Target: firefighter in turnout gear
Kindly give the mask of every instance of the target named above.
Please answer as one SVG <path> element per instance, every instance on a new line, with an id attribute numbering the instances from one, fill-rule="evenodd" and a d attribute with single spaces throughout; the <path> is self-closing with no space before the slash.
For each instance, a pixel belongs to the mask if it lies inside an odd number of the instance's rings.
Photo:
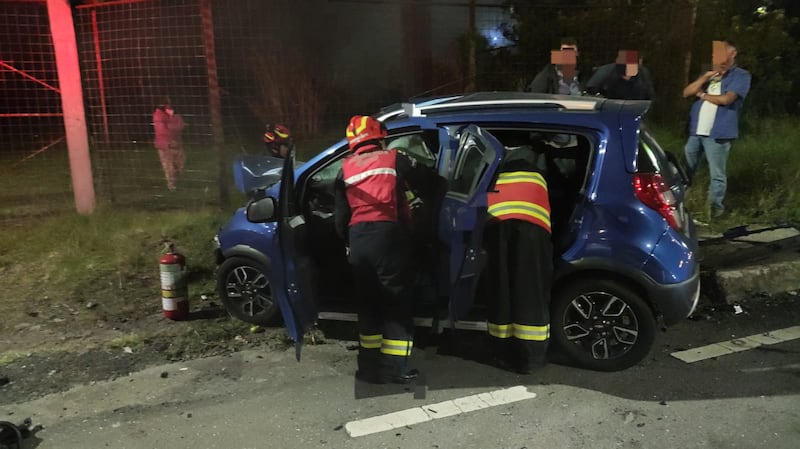
<path id="1" fill-rule="evenodd" d="M 495 295 L 488 302 L 488 329 L 494 360 L 499 366 L 525 374 L 545 365 L 550 328 L 549 307 L 553 268 L 550 213 L 544 151 L 535 151 L 531 146 L 523 146 L 511 150 L 502 165 L 493 191 L 488 194 L 488 208 L 489 220 L 486 228 L 485 241 L 489 256 L 485 281 Z"/>
<path id="2" fill-rule="evenodd" d="M 386 128 L 382 123 L 369 116 L 353 116 L 346 130 L 346 135 L 352 154 L 345 159 L 335 182 L 335 219 L 337 232 L 349 245 L 349 260 L 353 268 L 358 300 L 358 317 L 359 345 L 357 378 L 370 383 L 408 383 L 418 376 L 418 371 L 408 368 L 413 344 L 413 276 L 409 228 L 411 217 L 405 191 L 406 182 L 414 167 L 412 160 L 398 151 L 385 149 Z"/>
<path id="3" fill-rule="evenodd" d="M 280 124 L 273 125 L 267 124 L 263 138 L 267 150 L 267 154 L 273 157 L 284 159 L 288 153 L 289 149 L 292 144 L 292 139 L 290 131 L 287 126 Z"/>

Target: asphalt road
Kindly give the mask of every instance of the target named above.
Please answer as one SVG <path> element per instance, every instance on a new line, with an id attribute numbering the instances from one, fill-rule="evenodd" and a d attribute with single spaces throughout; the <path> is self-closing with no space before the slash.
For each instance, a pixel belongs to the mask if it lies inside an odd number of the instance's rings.
<path id="1" fill-rule="evenodd" d="M 296 362 L 293 351 L 270 352 L 255 350 L 146 369 L 111 381 L 83 385 L 28 402 L 2 406 L 0 420 L 16 421 L 28 416 L 44 427 L 26 442 L 26 448 L 193 448 L 455 448 L 766 448 L 797 448 L 800 435 L 800 339 L 687 364 L 669 355 L 673 352 L 800 324 L 800 298 L 789 295 L 744 307 L 744 313 L 736 314 L 726 308 L 705 308 L 686 321 L 659 335 L 651 355 L 640 365 L 616 374 L 592 372 L 558 363 L 558 359 L 536 374 L 522 377 L 466 358 L 463 350 L 480 341 L 474 333 L 458 334 L 459 349 L 445 350 L 445 344 L 421 338 L 413 362 L 424 371 L 424 380 L 413 386 L 373 386 L 354 381 L 355 353 L 349 340 L 328 340 L 327 344 L 304 347 L 302 361 Z M 483 393 L 519 386 L 536 397 L 458 414 L 359 437 L 349 436 L 353 422 L 394 412 L 427 406 Z"/>

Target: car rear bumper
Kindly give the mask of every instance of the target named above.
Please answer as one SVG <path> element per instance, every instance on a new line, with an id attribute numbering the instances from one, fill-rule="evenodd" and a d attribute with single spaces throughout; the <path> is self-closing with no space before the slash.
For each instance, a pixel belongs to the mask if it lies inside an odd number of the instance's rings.
<path id="1" fill-rule="evenodd" d="M 648 294 L 649 298 L 662 316 L 665 325 L 672 325 L 678 323 L 692 314 L 696 308 L 699 300 L 700 292 L 700 285 L 699 266 L 696 266 L 694 273 L 688 280 L 678 283 L 672 284 L 655 284 L 648 288 Z"/>

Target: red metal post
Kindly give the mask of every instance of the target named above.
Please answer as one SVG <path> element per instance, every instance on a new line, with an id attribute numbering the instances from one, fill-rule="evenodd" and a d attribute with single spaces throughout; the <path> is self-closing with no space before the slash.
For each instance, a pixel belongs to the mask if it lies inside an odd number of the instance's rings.
<path id="1" fill-rule="evenodd" d="M 98 81 L 98 87 L 100 96 L 101 110 L 104 129 L 105 143 L 109 144 L 109 133 L 107 112 L 105 96 L 104 79 L 102 67 L 102 61 L 100 44 L 98 23 L 97 22 L 97 14 L 96 10 L 92 10 L 91 13 L 95 55 Z"/>
<path id="2" fill-rule="evenodd" d="M 59 85 L 61 92 L 62 107 L 71 172 L 72 184 L 76 208 L 80 214 L 91 214 L 95 207 L 95 197 L 83 97 L 75 32 L 71 8 L 68 0 L 47 0 L 47 5 L 58 75 Z"/>

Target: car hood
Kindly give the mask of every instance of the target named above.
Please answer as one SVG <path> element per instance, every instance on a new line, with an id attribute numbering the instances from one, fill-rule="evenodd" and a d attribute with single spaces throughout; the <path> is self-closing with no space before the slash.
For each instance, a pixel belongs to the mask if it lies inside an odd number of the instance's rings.
<path id="1" fill-rule="evenodd" d="M 236 157 L 233 163 L 233 177 L 236 188 L 241 192 L 246 193 L 259 189 L 264 189 L 273 185 L 280 181 L 284 163 L 283 159 L 265 155 L 241 155 Z"/>

